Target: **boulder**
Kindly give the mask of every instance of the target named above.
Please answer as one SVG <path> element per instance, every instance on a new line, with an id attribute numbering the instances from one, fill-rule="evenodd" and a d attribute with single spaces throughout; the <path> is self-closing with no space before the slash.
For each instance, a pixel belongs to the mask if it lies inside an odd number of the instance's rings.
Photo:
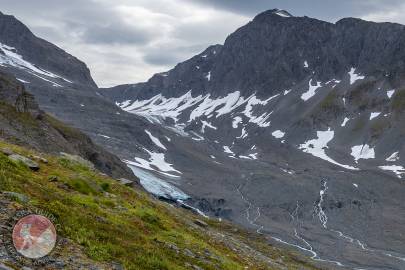
<path id="1" fill-rule="evenodd" d="M 135 183 L 134 182 L 134 181 L 124 178 L 120 178 L 119 180 L 118 178 L 119 183 L 121 183 L 121 184 L 129 187 L 133 187 Z"/>
<path id="2" fill-rule="evenodd" d="M 29 197 L 23 194 L 15 192 L 10 192 L 7 191 L 3 192 L 3 194 L 10 198 L 15 199 L 16 199 L 21 202 L 24 203 L 28 203 L 30 201 Z"/>
<path id="3" fill-rule="evenodd" d="M 7 156 L 9 156 L 15 153 L 10 149 L 8 148 L 0 148 L 0 152 Z"/>
<path id="4" fill-rule="evenodd" d="M 112 269 L 115 270 L 123 270 L 125 269 L 122 264 L 115 262 L 113 262 L 112 265 Z"/>
<path id="5" fill-rule="evenodd" d="M 61 152 L 61 156 L 66 159 L 80 164 L 85 166 L 93 170 L 95 169 L 95 167 L 93 163 L 77 155 L 72 155 L 67 153 Z"/>
<path id="6" fill-rule="evenodd" d="M 36 160 L 45 164 L 48 164 L 48 160 L 40 156 L 36 156 L 36 155 L 30 157 Z"/>
<path id="7" fill-rule="evenodd" d="M 195 224 L 201 227 L 208 227 L 208 224 L 205 222 L 201 220 L 197 219 L 195 219 L 194 222 Z"/>
<path id="8" fill-rule="evenodd" d="M 28 167 L 32 170 L 34 171 L 38 171 L 40 168 L 40 167 L 37 163 L 30 159 L 26 157 L 17 154 L 13 154 L 9 156 L 9 159 L 15 162 L 20 162 L 27 166 Z"/>

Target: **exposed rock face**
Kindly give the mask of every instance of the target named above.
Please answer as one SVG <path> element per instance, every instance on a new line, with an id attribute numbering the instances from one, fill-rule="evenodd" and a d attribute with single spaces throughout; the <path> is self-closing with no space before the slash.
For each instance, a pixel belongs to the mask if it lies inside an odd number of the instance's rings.
<path id="1" fill-rule="evenodd" d="M 228 37 L 223 45 L 212 46 L 202 53 L 178 65 L 170 71 L 153 76 L 148 82 L 139 84 L 118 86 L 104 93 L 118 101 L 123 101 L 128 99 L 149 98 L 159 93 L 163 93 L 167 97 L 178 96 L 187 92 L 192 88 L 194 96 L 203 93 L 210 93 L 217 96 L 222 96 L 230 92 L 239 91 L 243 94 L 248 95 L 256 92 L 262 96 L 269 96 L 283 90 L 289 89 L 303 80 L 311 76 L 320 81 L 327 81 L 342 77 L 354 66 L 358 72 L 379 77 L 387 75 L 391 83 L 398 84 L 402 82 L 405 71 L 405 64 L 403 60 L 405 56 L 405 27 L 398 24 L 369 22 L 354 18 L 345 18 L 334 24 L 306 17 L 285 17 L 277 15 L 273 9 L 257 15 L 251 22 L 240 28 Z M 205 79 L 210 72 L 210 80 Z"/>
<path id="2" fill-rule="evenodd" d="M 94 144 L 89 137 L 77 130 L 69 127 L 65 125 L 41 111 L 33 96 L 25 91 L 24 86 L 9 75 L 0 72 L 0 122 L 1 138 L 50 153 L 68 152 L 82 157 L 90 161 L 101 171 L 115 177 L 127 177 L 135 180 L 131 172 L 120 159 Z M 34 170 L 40 169 L 38 165 L 27 158 L 19 156 L 9 152 L 11 159 L 20 160 Z"/>
<path id="3" fill-rule="evenodd" d="M 18 112 L 25 113 L 30 113 L 34 115 L 38 115 L 42 112 L 40 112 L 38 104 L 34 101 L 34 97 L 30 94 L 25 91 L 23 84 L 19 83 L 12 77 L 8 75 L 3 72 L 0 72 L 0 101 L 15 107 Z"/>

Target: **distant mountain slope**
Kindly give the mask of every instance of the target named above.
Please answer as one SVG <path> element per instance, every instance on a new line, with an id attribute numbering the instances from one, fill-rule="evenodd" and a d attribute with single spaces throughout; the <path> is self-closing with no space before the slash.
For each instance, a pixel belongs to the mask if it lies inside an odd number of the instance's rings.
<path id="1" fill-rule="evenodd" d="M 169 183 L 173 183 L 191 198 L 188 203 L 209 215 L 232 220 L 298 249 L 318 261 L 326 261 L 338 267 L 381 269 L 402 269 L 405 265 L 405 246 L 397 242 L 405 216 L 401 214 L 405 211 L 403 180 L 405 176 L 405 130 L 404 119 L 405 105 L 404 26 L 398 24 L 369 22 L 353 18 L 345 18 L 333 24 L 306 17 L 295 17 L 281 10 L 269 10 L 258 15 L 249 23 L 231 34 L 222 45 L 215 45 L 166 72 L 155 74 L 148 82 L 99 90 L 101 94 L 115 102 L 125 111 L 144 118 L 162 130 L 148 130 L 152 146 L 147 145 L 128 163 L 144 182 L 149 179 L 139 172 L 140 168 L 156 174 Z M 167 135 L 166 131 L 175 131 L 177 135 Z M 162 192 L 150 188 L 150 192 Z"/>
<path id="2" fill-rule="evenodd" d="M 0 12 L 0 56 L 4 57 L 4 45 L 14 48 L 24 59 L 33 64 L 40 69 L 51 72 L 70 80 L 91 87 L 96 87 L 96 85 L 91 77 L 89 70 L 83 62 L 54 45 L 44 40 L 37 37 L 23 24 L 13 16 L 4 14 Z M 4 65 L 2 59 L 0 59 L 0 64 Z"/>

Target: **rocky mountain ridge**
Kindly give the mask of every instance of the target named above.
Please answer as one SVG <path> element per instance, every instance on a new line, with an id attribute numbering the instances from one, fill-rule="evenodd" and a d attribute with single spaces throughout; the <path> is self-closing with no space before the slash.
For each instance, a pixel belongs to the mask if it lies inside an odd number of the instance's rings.
<path id="1" fill-rule="evenodd" d="M 255 93 L 262 97 L 267 97 L 288 89 L 293 89 L 302 81 L 311 78 L 318 81 L 327 82 L 334 79 L 342 80 L 351 69 L 355 68 L 357 73 L 366 74 L 380 78 L 384 75 L 394 88 L 404 82 L 402 76 L 405 67 L 402 60 L 404 53 L 401 48 L 403 47 L 404 26 L 398 24 L 369 22 L 354 18 L 344 18 L 335 23 L 326 22 L 306 17 L 286 17 L 278 15 L 276 10 L 269 10 L 258 15 L 249 23 L 228 36 L 224 44 L 212 46 L 200 54 L 178 65 L 173 70 L 155 75 L 146 83 L 131 85 L 132 89 L 119 94 L 120 90 L 105 91 L 106 95 L 115 95 L 117 101 L 123 102 L 127 99 L 137 100 L 137 95 L 144 99 L 149 98 L 158 93 L 162 93 L 169 97 L 177 97 L 191 90 L 194 95 L 210 93 L 216 96 L 223 96 L 230 92 L 239 91 L 244 95 Z"/>
<path id="2" fill-rule="evenodd" d="M 400 229 L 399 221 L 403 218 L 393 213 L 405 208 L 401 201 L 402 185 L 405 169 L 403 161 L 404 149 L 403 101 L 404 77 L 403 54 L 404 26 L 396 24 L 368 22 L 353 18 L 343 19 L 334 24 L 306 17 L 282 16 L 275 9 L 260 14 L 228 37 L 224 45 L 215 45 L 168 71 L 155 75 L 145 83 L 119 86 L 103 90 L 102 94 L 116 102 L 123 110 L 145 118 L 152 124 L 177 133 L 174 138 L 161 132 L 148 133 L 156 148 L 147 147 L 129 163 L 137 173 L 140 168 L 171 176 L 166 181 L 173 183 L 191 197 L 191 204 L 208 214 L 230 219 L 277 239 L 282 243 L 295 247 L 319 261 L 329 261 L 332 265 L 376 269 L 401 269 L 403 262 L 403 244 L 394 245 L 394 237 Z M 167 167 L 156 161 L 160 155 L 172 165 Z M 325 239 L 334 239 L 340 248 L 331 250 L 332 244 Z M 349 255 L 342 249 L 351 250 Z"/>
<path id="3" fill-rule="evenodd" d="M 33 63 L 45 71 L 52 72 L 80 84 L 83 84 L 89 87 L 97 87 L 95 83 L 91 77 L 90 72 L 86 65 L 75 57 L 71 55 L 54 45 L 44 40 L 37 37 L 22 23 L 13 16 L 0 13 L 0 32 L 2 48 L 0 50 L 0 55 L 5 55 L 4 51 L 8 47 L 9 50 L 16 52 L 16 51 L 26 60 Z M 2 46 L 6 45 L 6 48 Z"/>

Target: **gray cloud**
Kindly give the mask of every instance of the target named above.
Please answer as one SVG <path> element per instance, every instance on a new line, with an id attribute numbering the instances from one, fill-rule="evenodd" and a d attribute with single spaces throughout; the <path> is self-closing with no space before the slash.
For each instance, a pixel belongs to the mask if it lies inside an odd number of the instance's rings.
<path id="1" fill-rule="evenodd" d="M 305 15 L 333 22 L 343 17 L 361 17 L 369 20 L 401 22 L 405 24 L 405 19 L 402 15 L 405 11 L 403 0 L 291 0 L 183 0 L 99 0 L 0 0 L 1 11 L 15 16 L 28 26 L 35 34 L 55 44 L 86 62 L 90 68 L 97 83 L 102 86 L 111 86 L 115 84 L 145 81 L 155 73 L 166 70 L 202 51 L 211 44 L 223 43 L 226 37 L 235 30 L 249 21 L 257 14 L 268 9 L 277 8 L 285 9 L 297 16 Z"/>
<path id="2" fill-rule="evenodd" d="M 108 24 L 110 25 L 91 27 L 85 27 L 82 36 L 83 40 L 86 42 L 98 44 L 145 44 L 152 40 L 153 34 L 147 31 L 142 30 L 135 27 L 131 27 L 122 24 L 118 25 L 114 24 Z"/>
<path id="3" fill-rule="evenodd" d="M 184 55 L 189 55 L 190 58 L 197 53 L 202 52 L 205 48 L 209 46 L 209 44 L 199 44 L 201 45 L 187 46 L 175 46 L 173 47 L 159 46 L 155 48 L 148 49 L 143 59 L 146 62 L 153 65 L 165 66 L 165 65 L 169 66 L 173 66 L 181 61 L 184 61 Z"/>
<path id="4" fill-rule="evenodd" d="M 291 13 L 296 16 L 307 16 L 314 17 L 329 21 L 334 21 L 343 17 L 361 17 L 373 12 L 381 10 L 381 11 L 393 9 L 404 2 L 401 0 L 343 0 L 338 1 L 334 0 L 309 0 L 305 1 L 295 0 L 251 0 L 247 1 L 243 0 L 235 0 L 231 1 L 225 0 L 188 0 L 204 6 L 212 6 L 217 8 L 251 16 L 253 16 L 265 10 L 276 8 L 288 10 Z"/>

